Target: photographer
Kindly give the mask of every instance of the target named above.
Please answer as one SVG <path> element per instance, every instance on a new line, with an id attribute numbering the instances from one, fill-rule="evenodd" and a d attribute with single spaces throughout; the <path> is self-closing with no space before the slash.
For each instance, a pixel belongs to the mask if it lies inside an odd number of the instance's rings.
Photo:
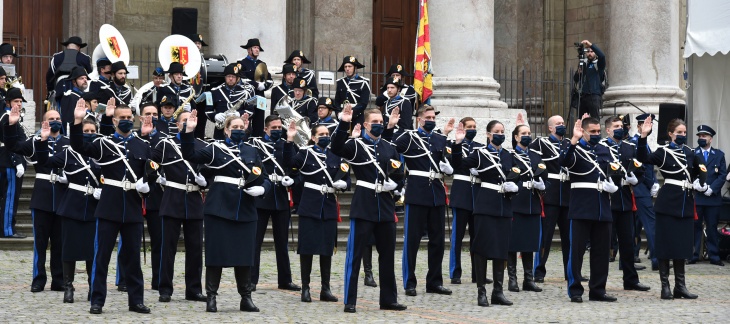
<path id="1" fill-rule="evenodd" d="M 574 95 L 579 95 L 578 110 L 578 116 L 582 116 L 585 112 L 594 118 L 599 118 L 600 112 L 602 105 L 602 96 L 605 90 L 603 83 L 605 80 L 605 73 L 606 61 L 604 53 L 594 44 L 587 40 L 583 40 L 580 44 L 576 43 L 576 46 L 579 46 L 578 51 L 582 53 L 579 56 L 581 60 L 578 69 L 574 75 L 574 80 L 576 88 Z"/>

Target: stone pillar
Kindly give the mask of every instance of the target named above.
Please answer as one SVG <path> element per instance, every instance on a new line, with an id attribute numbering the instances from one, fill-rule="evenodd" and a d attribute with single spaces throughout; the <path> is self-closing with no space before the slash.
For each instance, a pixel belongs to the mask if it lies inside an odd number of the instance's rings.
<path id="1" fill-rule="evenodd" d="M 286 55 L 297 49 L 302 51 L 311 61 L 314 57 L 314 0 L 286 0 L 287 4 L 286 21 L 286 46 L 285 51 Z"/>
<path id="2" fill-rule="evenodd" d="M 604 96 L 603 115 L 614 114 L 614 103 L 620 101 L 629 101 L 646 111 L 657 114 L 660 103 L 685 103 L 685 93 L 680 87 L 680 74 L 677 70 L 680 58 L 679 17 L 679 0 L 653 1 L 616 0 L 610 3 L 609 30 L 610 45 L 606 52 L 608 75 L 610 84 Z M 617 113 L 639 114 L 641 112 L 630 106 L 624 105 L 617 108 Z"/>
<path id="3" fill-rule="evenodd" d="M 94 46 L 99 43 L 99 38 L 98 33 L 101 26 L 106 23 L 110 24 L 114 24 L 114 0 L 69 0 L 64 2 L 64 13 L 67 18 L 63 35 L 64 40 L 71 36 L 80 36 L 84 42 L 90 44 L 89 55 L 93 52 Z"/>
<path id="4" fill-rule="evenodd" d="M 451 117 L 458 119 L 467 116 L 475 117 L 480 130 L 479 141 L 484 143 L 484 130 L 489 120 L 496 119 L 501 121 L 508 131 L 512 131 L 517 113 L 525 110 L 507 109 L 507 104 L 501 100 L 498 91 L 500 86 L 493 77 L 494 67 L 494 0 L 475 1 L 463 0 L 431 0 L 429 4 L 429 16 L 430 22 L 434 92 L 430 103 L 442 112 L 439 116 L 439 126 Z"/>

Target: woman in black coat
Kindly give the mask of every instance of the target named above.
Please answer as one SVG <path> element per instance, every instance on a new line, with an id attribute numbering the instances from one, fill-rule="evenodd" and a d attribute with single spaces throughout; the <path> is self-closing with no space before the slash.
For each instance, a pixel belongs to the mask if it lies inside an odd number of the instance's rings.
<path id="1" fill-rule="evenodd" d="M 304 186 L 298 210 L 299 220 L 298 243 L 297 252 L 300 256 L 302 287 L 301 302 L 311 302 L 310 287 L 310 277 L 314 255 L 320 255 L 321 286 L 320 301 L 336 302 L 339 300 L 331 293 L 330 284 L 331 265 L 337 234 L 337 224 L 339 217 L 339 205 L 337 199 L 337 192 L 348 190 L 350 186 L 349 166 L 338 156 L 329 150 L 330 134 L 328 128 L 324 125 L 315 126 L 311 131 L 310 147 L 302 148 L 292 159 L 286 156 L 295 150 L 293 141 L 296 134 L 296 127 L 292 122 L 287 133 L 288 137 L 284 150 L 287 167 L 297 169 L 303 178 Z"/>
<path id="2" fill-rule="evenodd" d="M 205 255 L 206 271 L 205 286 L 207 297 L 206 312 L 217 312 L 216 298 L 223 267 L 233 267 L 238 291 L 241 296 L 240 310 L 250 312 L 260 311 L 253 303 L 251 297 L 250 270 L 254 260 L 255 241 L 258 215 L 256 210 L 254 197 L 263 195 L 272 187 L 255 147 L 245 143 L 248 115 L 227 118 L 224 123 L 225 140 L 215 142 L 204 148 L 196 149 L 194 131 L 197 124 L 197 111 L 193 111 L 187 121 L 185 130 L 180 130 L 181 148 L 183 157 L 193 163 L 203 164 L 210 169 L 213 176 L 212 181 L 208 181 L 209 188 L 204 207 Z"/>

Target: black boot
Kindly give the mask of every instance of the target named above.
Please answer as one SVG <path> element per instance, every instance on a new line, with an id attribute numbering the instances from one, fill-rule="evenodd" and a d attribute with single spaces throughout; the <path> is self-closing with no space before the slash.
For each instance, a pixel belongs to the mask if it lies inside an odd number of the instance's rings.
<path id="1" fill-rule="evenodd" d="M 301 299 L 302 302 L 311 302 L 310 288 L 310 284 L 311 278 L 310 278 L 312 266 L 313 259 L 313 255 L 307 255 L 301 254 L 300 256 L 301 278 L 302 282 Z"/>
<path id="2" fill-rule="evenodd" d="M 673 264 L 674 267 L 675 285 L 673 293 L 675 299 L 676 298 L 694 299 L 698 298 L 698 295 L 690 293 L 687 289 L 685 283 L 685 261 L 681 259 L 674 259 Z"/>
<path id="3" fill-rule="evenodd" d="M 221 278 L 222 272 L 222 267 L 206 267 L 205 287 L 207 296 L 206 305 L 206 312 L 217 312 L 217 307 L 216 298 Z"/>
<path id="4" fill-rule="evenodd" d="M 364 285 L 371 287 L 377 287 L 378 286 L 373 276 L 372 267 L 373 269 L 372 262 L 372 245 L 366 244 L 363 250 L 362 259 L 363 266 L 365 275 L 364 278 Z"/>
<path id="5" fill-rule="evenodd" d="M 322 286 L 320 296 L 320 301 L 331 302 L 337 302 L 338 298 L 333 295 L 330 289 L 331 264 L 332 258 L 331 256 L 320 256 L 320 260 L 321 282 Z"/>
<path id="6" fill-rule="evenodd" d="M 250 274 L 251 266 L 241 266 L 239 267 L 234 267 L 234 271 L 237 287 L 239 293 L 242 298 L 240 304 L 240 310 L 247 312 L 259 312 L 259 308 L 255 306 L 252 300 L 251 295 L 251 279 Z"/>
<path id="7" fill-rule="evenodd" d="M 514 292 L 518 292 L 520 291 L 519 287 L 517 283 L 516 270 L 516 252 L 509 252 L 508 255 L 507 266 L 508 280 L 508 290 Z"/>
<path id="8" fill-rule="evenodd" d="M 669 300 L 674 299 L 672 292 L 670 288 L 669 277 L 669 259 L 659 259 L 658 262 L 661 286 L 662 286 L 661 291 L 661 299 Z"/>
<path id="9" fill-rule="evenodd" d="M 506 298 L 503 293 L 503 287 L 504 273 L 506 260 L 501 260 L 493 260 L 493 289 L 491 297 L 491 303 L 494 305 L 500 305 L 511 306 L 513 303 Z"/>
<path id="10" fill-rule="evenodd" d="M 73 284 L 75 273 L 75 261 L 64 261 L 62 264 L 64 293 L 63 302 L 66 303 L 74 303 L 74 289 Z"/>
<path id="11" fill-rule="evenodd" d="M 475 278 L 477 283 L 478 291 L 478 295 L 477 302 L 478 306 L 486 307 L 489 306 L 489 303 L 486 296 L 485 282 L 486 274 L 486 269 L 487 259 L 477 255 L 473 255 L 472 260 L 473 278 Z"/>
<path id="12" fill-rule="evenodd" d="M 521 253 L 522 259 L 522 263 L 524 271 L 524 276 L 522 288 L 525 291 L 529 291 L 540 292 L 543 290 L 535 284 L 533 274 L 533 256 L 534 256 L 532 252 Z"/>

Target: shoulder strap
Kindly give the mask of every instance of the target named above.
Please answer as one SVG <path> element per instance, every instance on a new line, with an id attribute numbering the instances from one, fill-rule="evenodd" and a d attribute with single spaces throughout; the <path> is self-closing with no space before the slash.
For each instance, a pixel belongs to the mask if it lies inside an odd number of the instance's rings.
<path id="1" fill-rule="evenodd" d="M 384 178 L 387 178 L 387 175 L 382 169 L 377 161 L 377 159 L 370 153 L 369 149 L 366 144 L 362 142 L 360 138 L 358 138 L 354 139 L 356 145 L 359 144 L 363 146 L 364 150 L 368 156 L 369 160 L 366 164 L 369 163 L 373 163 L 377 169 L 381 174 Z"/>
<path id="2" fill-rule="evenodd" d="M 311 147 L 310 147 L 306 149 L 308 150 L 308 152 L 313 156 L 315 160 L 318 164 L 320 168 L 320 170 L 324 172 L 331 185 L 334 186 L 334 182 L 326 168 L 326 167 Z M 325 155 L 326 157 L 326 152 Z"/>
<path id="3" fill-rule="evenodd" d="M 228 147 L 224 145 L 219 142 L 214 142 L 214 145 L 218 147 L 225 153 L 231 157 L 249 173 L 251 172 L 251 169 L 246 166 L 240 159 L 240 156 L 235 155 Z"/>
<path id="4" fill-rule="evenodd" d="M 284 170 L 277 161 L 274 155 L 269 152 L 265 143 L 259 139 L 255 138 L 256 139 L 253 139 L 254 144 L 259 148 L 266 154 L 266 158 L 263 162 L 270 159 L 281 173 L 283 175 L 285 174 Z"/>
<path id="5" fill-rule="evenodd" d="M 163 142 L 170 144 L 176 153 L 176 154 L 180 155 L 181 158 L 184 163 L 192 174 L 197 178 L 198 174 L 190 164 L 187 160 L 182 158 L 182 153 L 181 151 L 177 146 L 171 139 L 167 138 L 162 140 L 165 141 Z"/>
<path id="6" fill-rule="evenodd" d="M 138 178 L 136 174 L 132 168 L 127 160 L 126 155 L 123 154 L 117 144 L 107 138 L 104 138 L 104 140 L 109 141 L 115 149 L 123 162 L 132 176 L 135 182 L 139 179 Z"/>

